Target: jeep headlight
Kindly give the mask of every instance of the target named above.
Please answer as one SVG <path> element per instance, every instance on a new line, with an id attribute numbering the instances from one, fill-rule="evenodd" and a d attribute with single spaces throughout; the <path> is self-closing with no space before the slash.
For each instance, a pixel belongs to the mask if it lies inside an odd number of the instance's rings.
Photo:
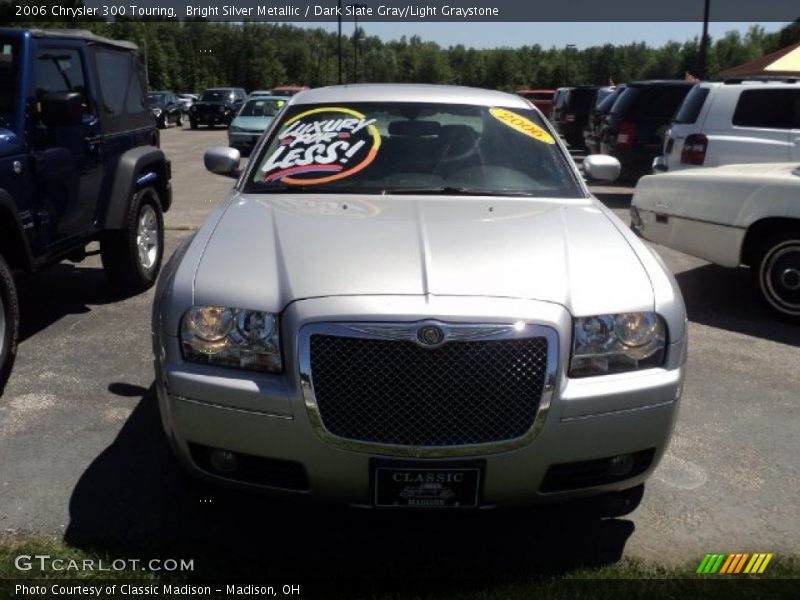
<path id="1" fill-rule="evenodd" d="M 227 111 L 227 108 L 224 106 L 219 106 L 219 109 L 218 109 L 220 113 L 223 113 Z"/>
<path id="2" fill-rule="evenodd" d="M 664 361 L 666 341 L 666 327 L 662 318 L 654 312 L 636 312 L 575 318 L 572 355 L 569 372 L 569 377 L 582 377 L 623 372 L 660 366 Z"/>
<path id="3" fill-rule="evenodd" d="M 180 331 L 183 356 L 188 361 L 276 373 L 282 370 L 278 321 L 277 315 L 267 312 L 217 306 L 197 306 L 188 310 L 182 318 Z"/>
<path id="4" fill-rule="evenodd" d="M 153 108 L 152 111 L 155 117 L 159 117 L 161 115 L 162 111 L 162 109 L 158 108 Z"/>

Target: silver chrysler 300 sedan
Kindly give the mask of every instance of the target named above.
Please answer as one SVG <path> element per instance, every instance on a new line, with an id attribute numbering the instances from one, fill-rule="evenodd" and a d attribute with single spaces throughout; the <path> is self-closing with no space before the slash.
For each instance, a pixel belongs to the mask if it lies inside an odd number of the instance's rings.
<path id="1" fill-rule="evenodd" d="M 526 504 L 595 495 L 639 500 L 644 482 L 668 446 L 682 388 L 686 350 L 685 310 L 678 288 L 661 261 L 591 194 L 552 127 L 525 98 L 499 92 L 445 86 L 357 85 L 309 90 L 289 99 L 240 172 L 238 151 L 211 147 L 204 158 L 209 171 L 237 178 L 235 186 L 193 238 L 178 248 L 159 280 L 153 318 L 158 393 L 164 428 L 179 459 L 193 472 L 211 480 L 360 506 L 410 508 L 469 508 Z M 613 158 L 591 156 L 583 163 L 587 178 L 614 179 L 620 167 Z"/>

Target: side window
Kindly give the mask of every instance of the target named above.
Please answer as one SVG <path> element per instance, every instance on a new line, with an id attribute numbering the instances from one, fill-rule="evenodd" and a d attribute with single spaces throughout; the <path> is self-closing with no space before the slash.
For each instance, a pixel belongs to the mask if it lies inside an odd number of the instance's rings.
<path id="1" fill-rule="evenodd" d="M 763 89 L 759 90 L 746 90 L 742 91 L 733 116 L 733 126 L 780 129 L 788 129 L 792 127 L 794 108 L 793 103 L 795 90 L 787 89 Z"/>
<path id="2" fill-rule="evenodd" d="M 80 54 L 76 49 L 56 48 L 43 48 L 37 54 L 37 62 L 35 91 L 36 99 L 40 100 L 46 94 L 56 92 L 76 92 L 80 94 L 84 112 L 88 112 L 89 108 L 86 90 L 84 70 Z"/>
<path id="3" fill-rule="evenodd" d="M 99 83 L 103 100 L 103 109 L 105 114 L 111 117 L 148 111 L 146 104 L 145 97 L 138 74 L 134 56 L 127 52 L 118 52 L 99 48 L 96 52 L 97 69 L 100 74 Z"/>

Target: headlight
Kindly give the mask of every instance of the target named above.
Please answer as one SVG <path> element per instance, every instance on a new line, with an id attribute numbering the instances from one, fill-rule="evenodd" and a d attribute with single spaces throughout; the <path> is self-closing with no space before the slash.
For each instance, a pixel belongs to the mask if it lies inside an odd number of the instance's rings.
<path id="1" fill-rule="evenodd" d="M 224 106 L 220 106 L 219 108 L 219 112 L 222 113 L 226 112 L 227 108 Z"/>
<path id="2" fill-rule="evenodd" d="M 266 312 L 216 306 L 196 306 L 185 312 L 181 322 L 181 344 L 184 358 L 188 361 L 270 372 L 274 373 L 282 370 L 278 321 L 277 315 Z"/>
<path id="3" fill-rule="evenodd" d="M 584 317 L 575 319 L 572 357 L 569 372 L 570 377 L 581 377 L 616 373 L 660 366 L 664 360 L 666 340 L 666 327 L 662 319 L 655 312 L 644 312 Z"/>
<path id="4" fill-rule="evenodd" d="M 162 111 L 160 108 L 153 108 L 152 111 L 155 117 L 159 117 L 161 115 Z"/>

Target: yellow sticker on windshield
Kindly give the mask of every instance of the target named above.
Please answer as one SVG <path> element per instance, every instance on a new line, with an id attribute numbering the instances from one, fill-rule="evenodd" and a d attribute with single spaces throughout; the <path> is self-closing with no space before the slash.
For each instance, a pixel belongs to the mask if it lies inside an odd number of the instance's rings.
<path id="1" fill-rule="evenodd" d="M 553 137 L 545 130 L 528 119 L 521 116 L 511 111 L 501 108 L 491 108 L 490 113 L 497 119 L 509 127 L 523 134 L 548 144 L 555 144 Z"/>

